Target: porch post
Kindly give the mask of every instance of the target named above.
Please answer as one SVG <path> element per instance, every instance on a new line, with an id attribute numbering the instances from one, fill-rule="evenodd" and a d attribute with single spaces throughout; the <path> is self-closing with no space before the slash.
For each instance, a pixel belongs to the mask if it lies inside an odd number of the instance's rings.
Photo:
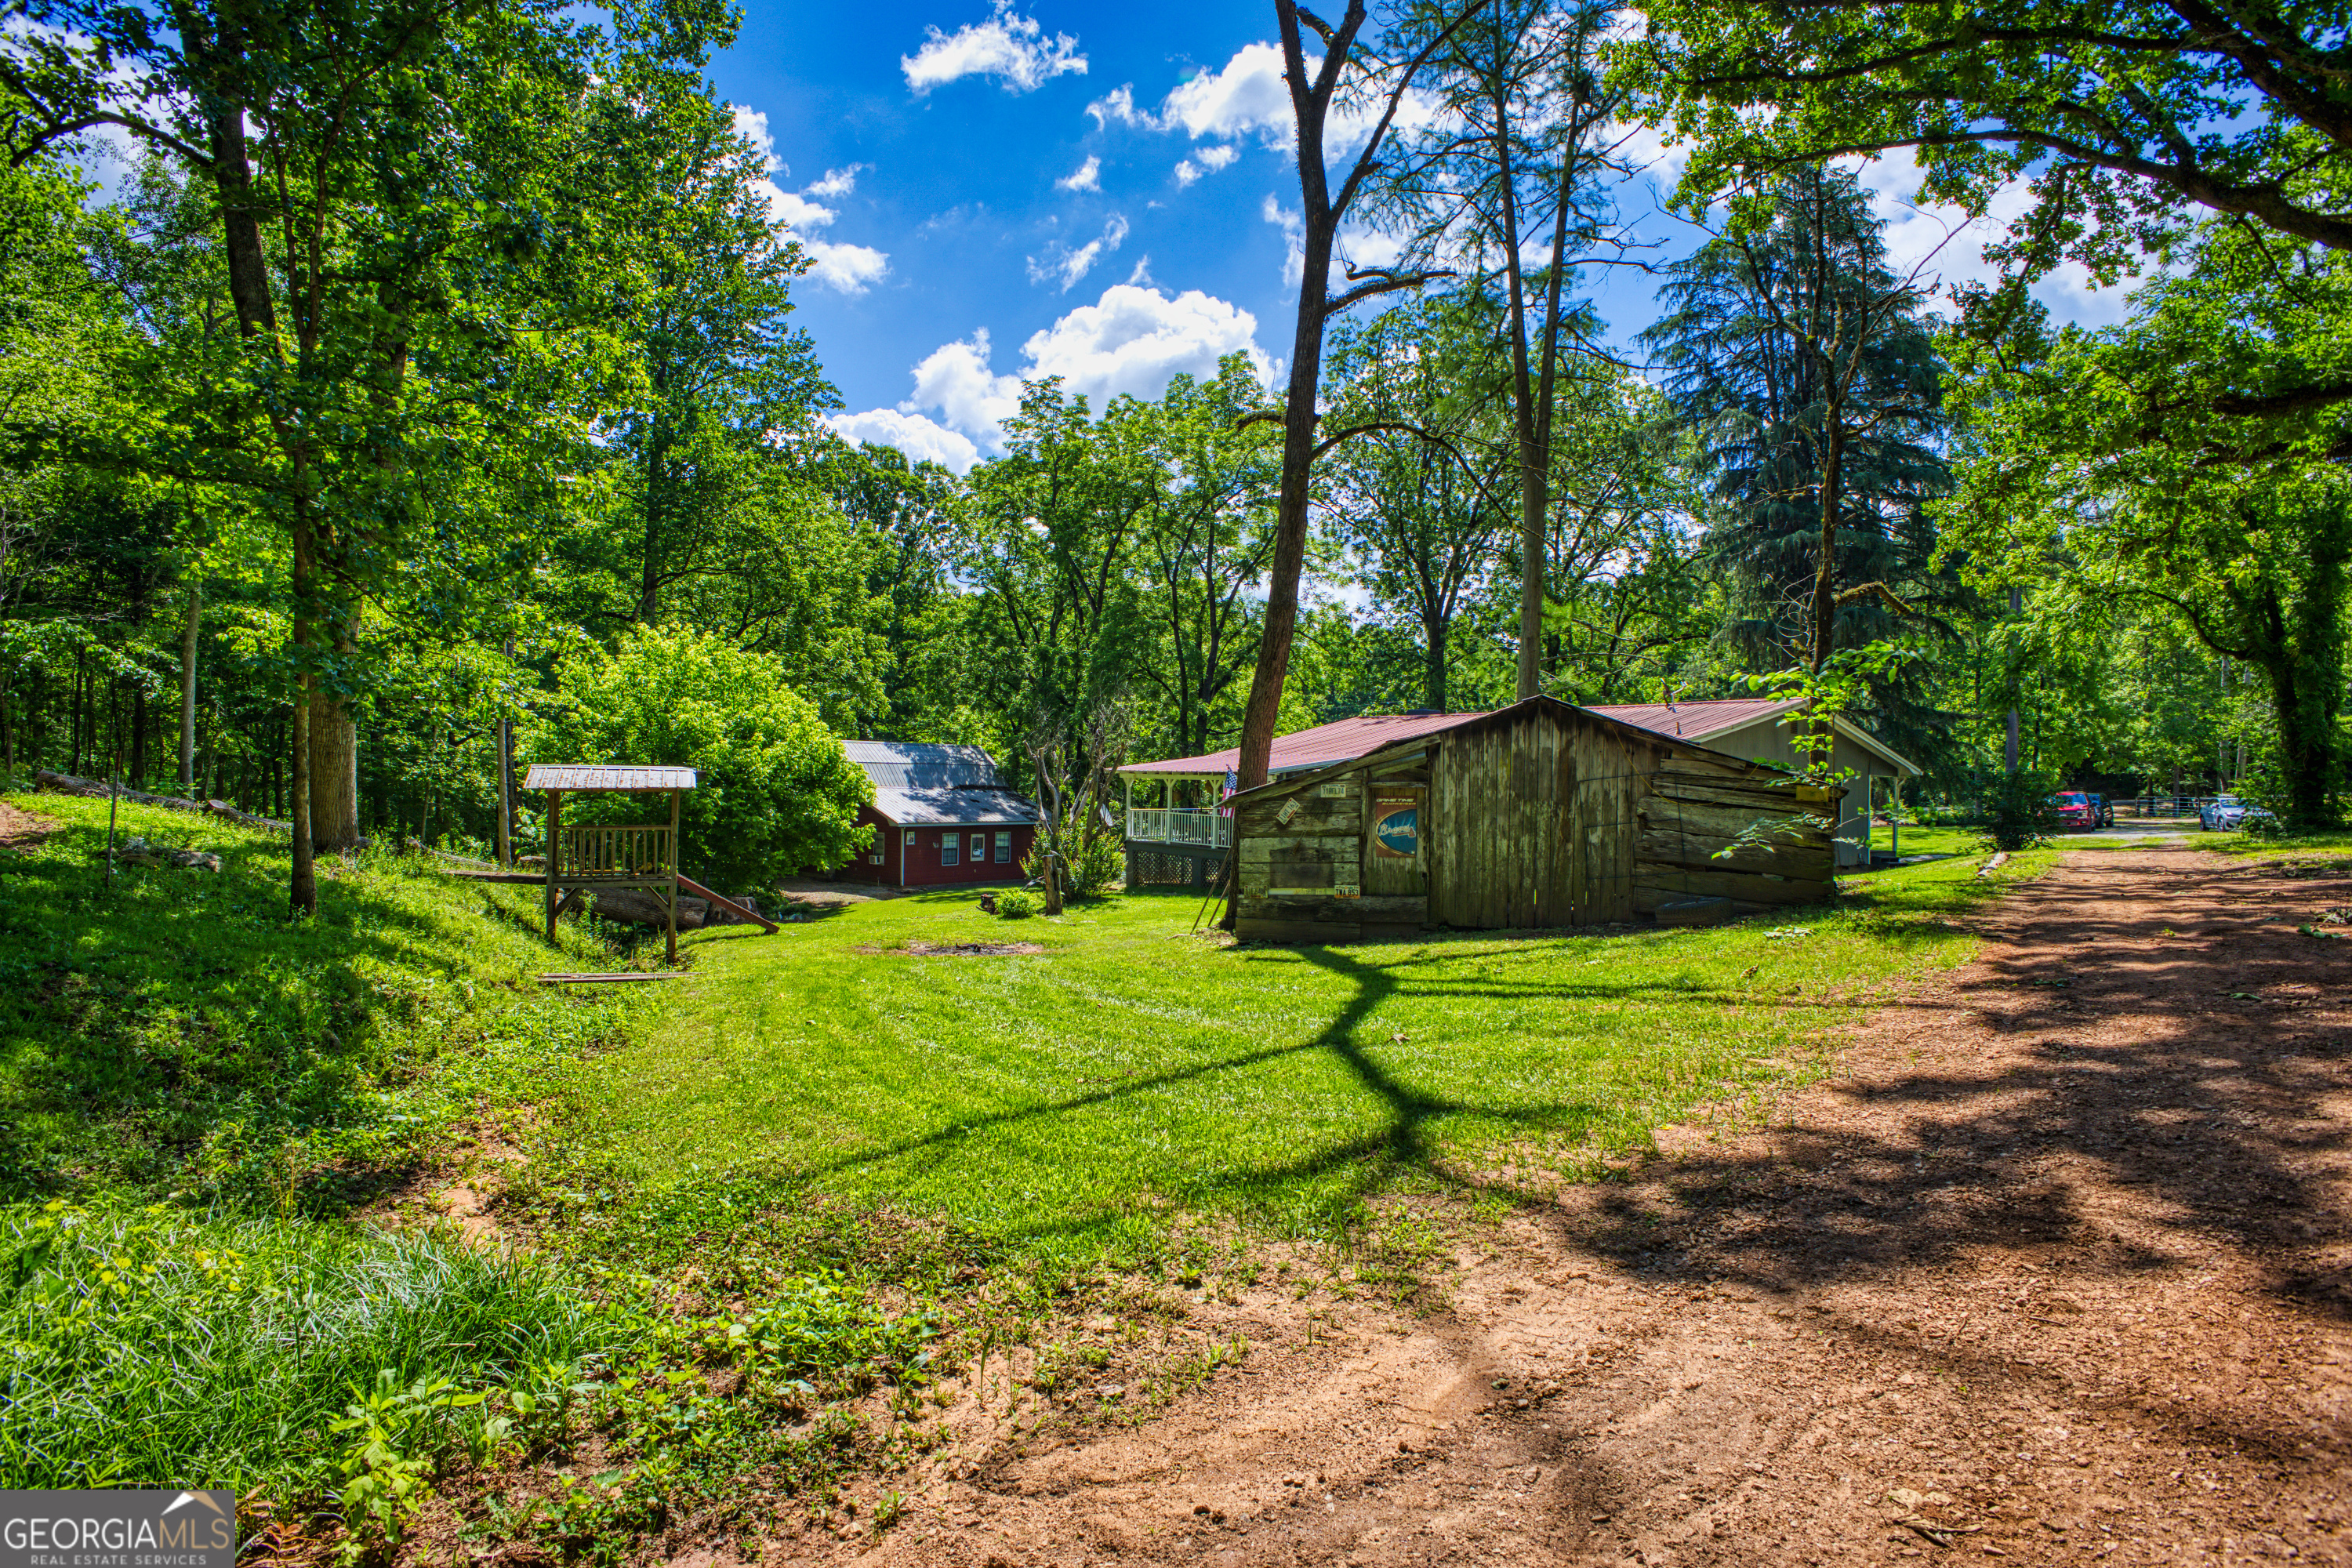
<path id="1" fill-rule="evenodd" d="M 544 893 L 546 934 L 551 945 L 555 940 L 557 892 L 556 886 L 559 872 L 561 790 L 548 790 L 546 863 L 546 877 Z"/>
<path id="2" fill-rule="evenodd" d="M 670 877 L 668 898 L 666 961 L 670 967 L 675 967 L 677 948 L 677 921 L 680 854 L 678 839 L 681 792 L 674 787 L 670 792 L 671 805 L 667 859 Z"/>

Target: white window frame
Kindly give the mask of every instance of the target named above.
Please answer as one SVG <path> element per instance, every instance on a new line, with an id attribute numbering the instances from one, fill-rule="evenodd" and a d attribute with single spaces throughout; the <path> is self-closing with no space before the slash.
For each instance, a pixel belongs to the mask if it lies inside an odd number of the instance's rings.
<path id="1" fill-rule="evenodd" d="M 940 864 L 943 868 L 954 868 L 960 866 L 961 834 L 955 830 L 942 833 L 940 839 Z"/>
<path id="2" fill-rule="evenodd" d="M 995 864 L 1010 864 L 1012 859 L 1012 831 L 1008 829 L 996 830 L 993 860 Z"/>

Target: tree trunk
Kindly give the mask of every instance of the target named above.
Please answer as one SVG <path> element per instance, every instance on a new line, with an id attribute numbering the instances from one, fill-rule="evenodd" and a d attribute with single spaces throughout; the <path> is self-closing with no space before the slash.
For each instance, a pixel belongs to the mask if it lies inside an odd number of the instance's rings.
<path id="1" fill-rule="evenodd" d="M 2005 771 L 2012 775 L 2018 771 L 2020 763 L 2021 714 L 2013 700 L 2007 713 L 2005 748 Z M 2014 618 L 2021 613 L 2021 586 L 2012 585 L 2009 593 L 2009 611 Z"/>
<path id="2" fill-rule="evenodd" d="M 496 765 L 498 772 L 496 844 L 496 860 L 504 867 L 514 862 L 513 837 L 514 816 L 512 722 L 503 708 L 496 726 Z M 511 661 L 515 652 L 514 640 L 510 636 L 502 644 L 502 654 Z"/>
<path id="3" fill-rule="evenodd" d="M 84 762 L 84 711 L 87 705 L 86 648 L 78 647 L 69 712 L 68 754 L 71 760 L 68 771 L 76 776 L 87 776 Z"/>
<path id="4" fill-rule="evenodd" d="M 2337 769 L 2336 729 L 2343 700 L 2344 637 L 2343 627 L 2347 556 L 2352 556 L 2352 517 L 2315 531 L 2307 551 L 2308 574 L 2290 616 L 2281 609 L 2273 593 L 2265 617 L 2275 628 L 2276 655 L 2266 661 L 2280 733 L 2281 759 L 2287 786 L 2286 816 L 2293 826 L 2308 829 L 2333 825 Z"/>
<path id="5" fill-rule="evenodd" d="M 1265 784 L 1296 627 L 1299 585 L 1307 543 L 1324 328 L 1325 280 L 1328 277 L 1333 240 L 1328 226 L 1309 221 L 1303 248 L 1304 267 L 1284 416 L 1284 445 L 1275 541 L 1262 644 L 1244 721 L 1237 768 L 1239 788 L 1244 790 Z M 1320 157 L 1302 138 L 1300 158 Z"/>
<path id="6" fill-rule="evenodd" d="M 1836 590 L 1836 524 L 1843 452 L 1839 423 L 1843 411 L 1833 397 L 1824 411 L 1823 462 L 1819 491 L 1821 527 L 1816 574 L 1811 610 L 1811 626 L 1810 665 L 1816 680 L 1823 675 L 1833 648 Z M 1829 767 L 1833 760 L 1832 725 L 1813 718 L 1808 724 L 1811 764 L 1818 770 Z"/>
<path id="7" fill-rule="evenodd" d="M 143 789 L 147 773 L 148 757 L 148 716 L 145 687 L 134 681 L 132 688 L 133 702 L 131 722 L 131 733 L 130 776 L 135 788 Z"/>
<path id="8" fill-rule="evenodd" d="M 355 721 L 345 700 L 320 689 L 314 681 L 310 704 L 310 816 L 314 847 L 335 852 L 353 847 L 359 840 Z M 348 655 L 353 648 L 358 627 L 355 616 L 337 624 L 331 641 L 337 655 Z"/>
<path id="9" fill-rule="evenodd" d="M 1424 687 L 1426 706 L 1433 711 L 1442 713 L 1447 711 L 1448 684 L 1446 662 L 1448 630 L 1447 623 L 1438 616 L 1425 614 L 1423 617 L 1424 638 L 1427 650 Z"/>
<path id="10" fill-rule="evenodd" d="M 180 697 L 179 782 L 183 794 L 194 798 L 196 775 L 195 766 L 197 686 L 197 655 L 201 614 L 201 591 L 192 584 L 189 588 L 182 637 Z"/>
<path id="11" fill-rule="evenodd" d="M 298 616 L 292 629 L 299 673 L 291 710 L 289 801 L 287 819 L 291 823 L 292 867 L 289 887 L 289 904 L 295 915 L 315 917 L 318 909 L 311 816 L 312 749 L 311 713 L 317 697 L 315 677 L 309 667 L 314 628 L 306 617 L 314 590 L 313 539 L 308 518 L 298 514 L 293 526 L 292 594 Z"/>

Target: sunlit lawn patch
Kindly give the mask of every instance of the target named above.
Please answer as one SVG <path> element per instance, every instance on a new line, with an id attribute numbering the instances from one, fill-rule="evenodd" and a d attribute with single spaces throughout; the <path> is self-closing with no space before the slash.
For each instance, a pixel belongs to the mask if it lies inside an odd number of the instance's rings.
<path id="1" fill-rule="evenodd" d="M 702 978 L 652 1003 L 643 1039 L 575 1074 L 576 1145 L 605 1148 L 617 1172 L 658 1186 L 732 1172 L 848 1200 L 884 1199 L 935 1213 L 1016 1247 L 1074 1258 L 1144 1238 L 1176 1211 L 1242 1213 L 1291 1230 L 1330 1233 L 1365 1195 L 1476 1181 L 1507 1152 L 1519 1170 L 1585 1174 L 1701 1098 L 1799 1073 L 1830 1031 L 1889 983 L 1964 960 L 1973 943 L 1931 918 L 1994 891 L 1958 859 L 1874 877 L 1870 908 L 1811 909 L 1715 930 L 1460 935 L 1334 948 L 1234 947 L 1191 931 L 1195 897 L 1133 895 L 1021 925 L 1044 952 L 1013 957 L 913 956 L 891 950 L 907 942 L 972 942 L 1003 930 L 961 893 L 868 903 L 772 938 L 710 932 L 691 950 Z"/>

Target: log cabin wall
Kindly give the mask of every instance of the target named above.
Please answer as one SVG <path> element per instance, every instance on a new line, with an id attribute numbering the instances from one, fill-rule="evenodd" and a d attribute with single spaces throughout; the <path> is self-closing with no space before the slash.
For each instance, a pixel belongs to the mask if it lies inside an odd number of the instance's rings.
<path id="1" fill-rule="evenodd" d="M 1407 934 L 1429 925 L 1486 931 L 1617 923 L 1654 916 L 1664 904 L 1727 897 L 1738 914 L 1826 900 L 1834 892 L 1831 829 L 1791 821 L 1824 805 L 1800 801 L 1787 774 L 1540 698 L 1351 760 L 1275 782 L 1235 801 L 1237 934 L 1245 940 L 1326 942 Z M 1773 843 L 1714 858 L 1753 823 L 1774 821 Z"/>
<path id="2" fill-rule="evenodd" d="M 1727 897 L 1739 914 L 1759 913 L 1785 906 L 1822 903 L 1834 895 L 1834 823 L 1838 792 L 1803 791 L 1775 769 L 1690 746 L 1674 746 L 1663 756 L 1640 806 L 1632 907 L 1638 915 L 1654 916 L 1664 904 Z M 1777 824 L 1767 844 L 1732 848 L 1743 831 L 1761 820 Z M 1819 824 L 1794 819 L 1820 813 Z"/>

